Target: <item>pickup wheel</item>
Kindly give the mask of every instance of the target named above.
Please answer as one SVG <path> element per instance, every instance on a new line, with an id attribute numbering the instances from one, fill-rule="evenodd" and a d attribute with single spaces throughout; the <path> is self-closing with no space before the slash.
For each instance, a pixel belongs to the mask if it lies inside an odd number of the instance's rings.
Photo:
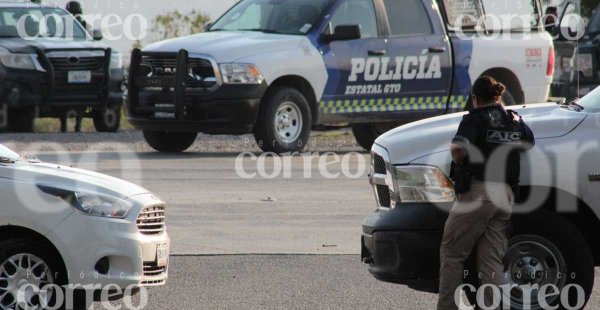
<path id="1" fill-rule="evenodd" d="M 47 285 L 54 285 L 61 286 L 68 283 L 67 274 L 60 258 L 53 255 L 53 251 L 44 245 L 39 243 L 24 239 L 11 239 L 0 242 L 0 309 L 32 309 L 39 308 L 42 301 L 48 306 L 55 309 L 57 295 L 62 295 L 63 303 L 65 295 L 62 291 L 58 292 Z M 32 285 L 39 289 L 48 288 L 46 298 L 41 294 L 32 289 L 23 288 L 27 285 Z M 17 297 L 20 289 L 23 289 L 25 293 L 22 299 Z M 18 308 L 17 303 L 22 303 Z"/>
<path id="2" fill-rule="evenodd" d="M 164 132 L 144 131 L 143 133 L 145 139 L 150 146 L 157 151 L 161 152 L 170 153 L 179 153 L 183 152 L 193 145 L 198 135 L 197 133 L 181 132 Z"/>
<path id="3" fill-rule="evenodd" d="M 26 133 L 30 133 L 34 131 L 34 123 L 35 115 L 33 111 L 23 110 L 19 111 L 13 111 L 8 113 L 7 124 L 7 131 L 10 132 Z"/>
<path id="4" fill-rule="evenodd" d="M 503 284 L 530 285 L 537 284 L 540 288 L 547 285 L 557 286 L 561 294 L 568 285 L 569 290 L 564 293 L 564 298 L 568 305 L 562 304 L 562 295 L 550 296 L 546 300 L 550 306 L 558 306 L 558 309 L 584 309 L 591 295 L 594 283 L 594 260 L 588 244 L 582 235 L 572 224 L 562 217 L 548 212 L 539 212 L 514 220 L 513 226 L 514 232 L 509 241 L 509 246 L 504 260 L 505 268 Z M 516 288 L 510 291 L 510 309 L 523 309 L 523 290 Z M 537 291 L 533 292 L 531 309 L 543 309 L 537 297 Z M 471 271 L 472 276 L 465 281 L 478 287 L 476 273 Z M 476 295 L 466 290 L 466 294 L 471 304 L 476 305 Z M 546 291 L 551 293 L 552 289 Z"/>
<path id="5" fill-rule="evenodd" d="M 307 100 L 303 94 L 297 90 L 289 87 L 277 87 L 268 91 L 263 101 L 258 120 L 254 130 L 254 135 L 257 143 L 264 152 L 274 152 L 278 154 L 290 152 L 301 151 L 308 142 L 312 125 L 312 119 L 309 104 Z"/>
<path id="6" fill-rule="evenodd" d="M 356 124 L 352 126 L 352 130 L 356 140 L 359 145 L 365 150 L 370 151 L 376 139 L 383 134 L 394 128 L 398 126 L 398 124 L 390 123 L 382 123 L 378 124 Z"/>
<path id="7" fill-rule="evenodd" d="M 113 133 L 118 131 L 120 127 L 121 117 L 121 106 L 115 106 L 94 110 L 92 113 L 93 122 L 97 132 L 104 132 Z"/>

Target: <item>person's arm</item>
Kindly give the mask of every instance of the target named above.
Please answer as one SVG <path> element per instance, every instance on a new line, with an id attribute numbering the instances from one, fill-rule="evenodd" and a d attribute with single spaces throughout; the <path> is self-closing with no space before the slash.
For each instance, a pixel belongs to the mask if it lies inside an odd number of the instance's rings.
<path id="1" fill-rule="evenodd" d="M 450 149 L 452 157 L 453 162 L 461 164 L 467 156 L 467 147 L 476 141 L 478 132 L 477 127 L 477 123 L 472 115 L 466 115 L 463 119 L 456 134 L 451 143 Z"/>

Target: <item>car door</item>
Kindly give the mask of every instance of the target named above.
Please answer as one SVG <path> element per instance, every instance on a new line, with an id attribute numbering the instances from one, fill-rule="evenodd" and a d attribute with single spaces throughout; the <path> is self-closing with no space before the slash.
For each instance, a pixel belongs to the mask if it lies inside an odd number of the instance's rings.
<path id="1" fill-rule="evenodd" d="M 385 54 L 385 41 L 383 37 L 383 28 L 380 17 L 380 13 L 374 0 L 341 0 L 333 10 L 329 20 L 329 31 L 334 31 L 336 26 L 345 25 L 361 25 L 361 38 L 347 41 L 333 41 L 319 46 L 328 72 L 328 79 L 321 103 L 322 117 L 323 121 L 337 121 L 352 118 L 352 114 L 365 111 L 369 100 L 376 98 L 373 87 L 377 87 L 379 72 L 375 68 L 375 61 L 379 61 L 379 57 Z M 357 85 L 370 90 L 363 93 L 353 91 Z M 371 65 L 372 71 L 365 77 L 366 65 Z"/>
<path id="2" fill-rule="evenodd" d="M 452 80 L 452 72 L 451 49 L 436 5 L 430 0 L 382 0 L 385 8 L 386 18 L 389 31 L 386 50 L 389 58 L 390 68 L 394 73 L 390 83 L 400 85 L 397 92 L 391 92 L 386 94 L 385 106 L 388 111 L 398 113 L 415 112 L 419 114 L 441 114 L 445 112 Z"/>

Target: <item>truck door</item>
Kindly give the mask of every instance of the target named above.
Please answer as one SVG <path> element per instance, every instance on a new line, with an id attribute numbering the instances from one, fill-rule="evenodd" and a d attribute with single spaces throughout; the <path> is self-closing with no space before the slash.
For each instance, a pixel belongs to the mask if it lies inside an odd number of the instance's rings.
<path id="1" fill-rule="evenodd" d="M 331 30 L 340 25 L 361 25 L 361 39 L 345 41 L 334 41 L 320 46 L 320 50 L 323 55 L 329 78 L 321 102 L 323 121 L 333 121 L 342 120 L 352 116 L 352 114 L 363 111 L 365 101 L 373 98 L 373 87 L 377 86 L 377 78 L 379 74 L 373 68 L 369 75 L 365 76 L 364 72 L 368 61 L 372 58 L 377 61 L 385 54 L 385 41 L 382 36 L 383 27 L 379 15 L 381 11 L 376 9 L 375 0 L 344 0 L 339 3 L 332 13 L 329 21 Z M 347 89 L 356 85 L 361 85 L 371 89 L 370 93 L 359 94 Z M 370 64 L 375 67 L 374 61 Z"/>
<path id="2" fill-rule="evenodd" d="M 393 89 L 399 91 L 386 94 L 386 103 L 391 103 L 390 107 L 386 104 L 386 108 L 395 111 L 406 113 L 407 111 L 420 112 L 416 114 L 444 114 L 448 100 L 453 75 L 450 45 L 436 5 L 430 0 L 383 0 L 389 31 L 386 50 L 389 58 L 389 69 L 394 73 L 388 83 L 401 85 Z"/>

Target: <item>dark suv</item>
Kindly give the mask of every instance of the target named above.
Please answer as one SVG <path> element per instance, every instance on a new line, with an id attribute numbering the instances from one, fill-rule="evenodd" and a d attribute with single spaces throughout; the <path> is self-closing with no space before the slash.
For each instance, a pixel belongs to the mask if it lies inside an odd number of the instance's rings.
<path id="1" fill-rule="evenodd" d="M 0 109 L 2 116 L 0 120 L 0 129 L 16 132 L 33 132 L 33 120 L 37 117 L 64 117 L 68 115 L 93 118 L 96 129 L 102 132 L 113 132 L 119 129 L 123 94 L 125 89 L 122 56 L 107 45 L 99 41 L 103 38 L 99 31 L 89 32 L 67 11 L 54 6 L 27 2 L 0 2 L 0 90 L 1 94 Z"/>

